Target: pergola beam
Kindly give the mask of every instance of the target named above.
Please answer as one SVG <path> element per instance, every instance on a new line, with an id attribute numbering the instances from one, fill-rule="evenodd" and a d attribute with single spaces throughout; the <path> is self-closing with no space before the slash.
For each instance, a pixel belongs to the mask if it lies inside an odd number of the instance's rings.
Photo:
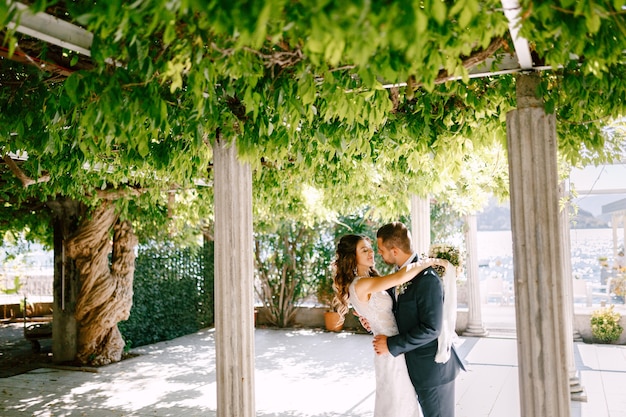
<path id="1" fill-rule="evenodd" d="M 17 16 L 7 25 L 9 29 L 13 29 L 24 34 L 67 49 L 75 51 L 87 56 L 91 56 L 90 50 L 93 40 L 93 34 L 90 32 L 78 26 L 62 20 L 46 13 L 41 12 L 34 14 L 30 11 L 26 5 L 15 2 L 14 4 L 18 10 Z"/>
<path id="2" fill-rule="evenodd" d="M 596 190 L 592 189 L 586 190 L 576 190 L 576 192 L 579 196 L 582 195 L 605 195 L 622 194 L 626 194 L 626 190 L 625 188 L 622 188 L 618 189 L 604 189 Z"/>
<path id="3" fill-rule="evenodd" d="M 518 73 L 530 69 L 522 67 L 516 55 L 508 53 L 504 54 L 496 55 L 487 59 L 483 62 L 473 67 L 468 70 L 468 76 L 470 79 Z M 383 88 L 407 87 L 406 81 L 401 83 L 393 83 L 383 84 Z M 536 71 L 552 70 L 552 66 L 538 66 L 529 68 Z M 445 79 L 447 81 L 453 81 L 462 79 L 462 76 L 453 76 Z"/>
<path id="4" fill-rule="evenodd" d="M 522 70 L 533 70 L 533 65 L 532 58 L 528 42 L 525 38 L 519 36 L 520 18 L 521 7 L 518 0 L 502 0 L 505 15 L 509 21 L 509 30 L 513 41 L 518 62 Z"/>
<path id="5" fill-rule="evenodd" d="M 85 29 L 42 12 L 34 14 L 30 12 L 27 6 L 17 2 L 12 3 L 19 9 L 17 16 L 9 23 L 8 27 L 19 32 L 55 45 L 75 51 L 87 56 L 91 56 L 90 50 L 93 40 L 93 34 Z M 521 10 L 518 0 L 502 0 L 505 14 L 509 21 L 509 28 L 515 47 L 515 54 L 508 53 L 489 58 L 482 63 L 473 67 L 468 70 L 469 78 L 478 78 L 515 73 L 527 70 L 548 70 L 552 67 L 533 67 L 532 58 L 527 40 L 519 36 L 519 14 Z M 407 83 L 391 83 L 382 85 L 384 88 L 405 87 Z M 452 76 L 448 80 L 459 80 L 463 76 Z"/>

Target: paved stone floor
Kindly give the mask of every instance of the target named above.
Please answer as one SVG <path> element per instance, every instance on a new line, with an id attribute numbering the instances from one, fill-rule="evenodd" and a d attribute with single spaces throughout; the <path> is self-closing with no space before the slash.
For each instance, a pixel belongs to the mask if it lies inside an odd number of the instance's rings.
<path id="1" fill-rule="evenodd" d="M 184 337 L 139 348 L 133 350 L 138 356 L 90 372 L 43 367 L 18 375 L 0 379 L 0 415 L 4 417 L 23 416 L 173 416 L 216 416 L 216 388 L 214 331 L 207 329 Z M 258 417 L 373 417 L 374 379 L 370 336 L 350 333 L 329 333 L 317 330 L 286 330 L 256 329 L 255 334 L 256 362 L 255 382 L 256 386 L 255 407 Z M 468 371 L 458 376 L 456 393 L 457 417 L 520 417 L 518 388 L 516 342 L 514 338 L 461 338 L 458 351 L 468 364 Z M 588 398 L 587 402 L 571 402 L 571 417 L 626 417 L 626 346 L 575 343 L 575 354 L 581 382 Z"/>

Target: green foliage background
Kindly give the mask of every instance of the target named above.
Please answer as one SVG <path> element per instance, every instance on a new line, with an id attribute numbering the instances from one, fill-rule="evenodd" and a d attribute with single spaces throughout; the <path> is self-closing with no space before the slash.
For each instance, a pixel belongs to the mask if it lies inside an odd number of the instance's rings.
<path id="1" fill-rule="evenodd" d="M 126 343 L 126 349 L 171 339 L 195 332 L 213 324 L 213 288 L 212 245 L 198 245 L 182 248 L 166 243 L 141 246 L 137 256 L 133 287 L 133 304 L 129 319 L 118 324 L 120 330 Z"/>
<path id="2" fill-rule="evenodd" d="M 304 185 L 320 191 L 320 206 L 342 215 L 369 206 L 385 219 L 406 215 L 409 194 L 428 195 L 452 204 L 463 214 L 480 208 L 489 192 L 505 197 L 508 193 L 505 114 L 516 107 L 514 74 L 473 79 L 463 65 L 465 58 L 497 45 L 492 57 L 496 63 L 514 49 L 501 0 L 418 1 L 404 0 L 387 3 L 358 0 L 246 1 L 157 0 L 148 2 L 38 0 L 29 3 L 30 11 L 56 13 L 63 19 L 88 29 L 94 36 L 90 59 L 67 50 L 70 69 L 78 69 L 64 80 L 37 67 L 7 59 L 0 60 L 0 146 L 4 153 L 26 151 L 29 157 L 20 167 L 32 179 L 50 175 L 48 182 L 21 188 L 11 172 L 2 171 L 0 193 L 5 208 L 0 214 L 0 227 L 45 235 L 47 219 L 41 213 L 46 201 L 61 195 L 96 205 L 99 191 L 126 189 L 141 190 L 117 200 L 122 218 L 132 218 L 141 232 L 164 228 L 168 221 L 170 191 L 177 193 L 178 221 L 211 218 L 210 205 L 193 203 L 211 198 L 210 188 L 197 188 L 196 179 L 211 184 L 212 145 L 216 139 L 236 142 L 241 159 L 253 167 L 255 221 L 301 220 L 310 214 L 301 193 Z M 586 163 L 624 151 L 623 136 L 609 136 L 602 128 L 625 113 L 626 99 L 626 26 L 623 0 L 588 2 L 522 0 L 521 5 L 521 34 L 532 40 L 536 64 L 553 68 L 541 72 L 541 91 L 548 111 L 556 114 L 560 155 L 568 165 Z M 12 2 L 0 2 L 0 24 L 3 28 L 21 13 Z M 12 29 L 4 29 L 5 46 L 11 54 L 28 43 Z M 36 51 L 40 60 L 47 60 L 47 46 Z M 446 82 L 443 74 L 457 79 Z"/>
<path id="3" fill-rule="evenodd" d="M 370 238 L 374 247 L 376 246 L 376 232 L 384 223 L 381 219 L 372 217 L 373 210 L 365 209 L 356 213 L 328 221 L 306 222 L 284 221 L 276 228 L 255 234 L 256 254 L 255 260 L 256 272 L 256 292 L 263 305 L 268 310 L 270 323 L 279 327 L 292 326 L 296 307 L 306 301 L 315 301 L 323 306 L 330 308 L 334 292 L 332 285 L 333 276 L 332 263 L 335 258 L 336 245 L 342 235 L 349 234 L 360 234 Z M 431 212 L 432 232 L 433 242 L 442 243 L 458 242 L 458 236 L 461 232 L 462 222 L 458 215 L 446 204 L 436 204 Z M 376 267 L 382 275 L 392 272 L 393 268 L 385 264 L 376 253 Z M 404 216 L 397 219 L 404 222 L 410 229 L 410 219 Z M 463 261 L 458 259 L 460 247 L 455 252 L 457 259 L 456 265 Z"/>

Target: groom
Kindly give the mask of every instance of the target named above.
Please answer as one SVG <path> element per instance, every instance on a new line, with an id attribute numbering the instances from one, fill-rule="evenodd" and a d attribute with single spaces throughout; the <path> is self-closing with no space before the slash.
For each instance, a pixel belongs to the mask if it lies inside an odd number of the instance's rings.
<path id="1" fill-rule="evenodd" d="M 443 291 L 440 278 L 433 268 L 427 268 L 406 284 L 399 287 L 397 298 L 393 288 L 388 290 L 394 300 L 393 307 L 399 331 L 398 335 L 389 337 L 382 335 L 375 336 L 373 341 L 375 352 L 380 355 L 390 352 L 394 357 L 404 352 L 409 374 L 425 417 L 453 417 L 455 413 L 455 378 L 464 367 L 453 346 L 448 362 L 436 363 L 435 358 L 438 348 L 438 338 L 443 326 Z M 378 252 L 386 263 L 400 268 L 407 264 L 418 260 L 418 256 L 413 251 L 410 235 L 405 225 L 398 221 L 382 226 L 377 233 Z"/>

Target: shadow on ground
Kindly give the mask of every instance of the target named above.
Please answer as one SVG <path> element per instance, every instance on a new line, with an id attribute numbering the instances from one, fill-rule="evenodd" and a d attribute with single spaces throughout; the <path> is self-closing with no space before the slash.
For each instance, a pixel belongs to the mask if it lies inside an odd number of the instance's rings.
<path id="1" fill-rule="evenodd" d="M 52 358 L 51 339 L 45 339 L 40 341 L 41 348 L 39 352 L 34 351 L 31 343 L 24 338 L 24 323 L 20 322 L 9 322 L 5 321 L 0 324 L 0 378 L 6 378 L 36 369 L 48 364 L 52 363 Z"/>

